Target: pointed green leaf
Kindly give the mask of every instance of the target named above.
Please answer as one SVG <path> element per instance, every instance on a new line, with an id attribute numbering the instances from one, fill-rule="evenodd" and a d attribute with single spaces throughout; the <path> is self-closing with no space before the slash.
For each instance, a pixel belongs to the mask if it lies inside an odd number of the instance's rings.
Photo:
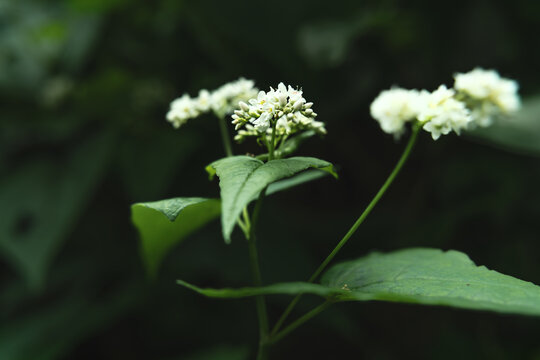
<path id="1" fill-rule="evenodd" d="M 330 298 L 334 301 L 365 301 L 374 300 L 448 306 L 452 307 L 479 310 L 485 310 L 506 313 L 540 316 L 540 286 L 508 276 L 475 264 L 463 253 L 451 250 L 446 252 L 437 249 L 413 248 L 393 252 L 385 254 L 375 253 L 359 259 L 338 264 L 326 272 L 321 281 L 321 285 L 298 282 L 292 283 L 281 283 L 257 288 L 223 289 L 202 289 L 182 281 L 178 283 L 206 296 L 221 298 L 234 298 L 268 294 L 293 294 L 308 293 Z"/>
<path id="2" fill-rule="evenodd" d="M 147 203 L 140 203 L 132 205 L 132 220 L 140 234 L 142 256 L 151 275 L 155 275 L 160 262 L 171 247 L 180 242 L 187 236 L 213 219 L 218 217 L 220 213 L 220 201 L 216 199 L 194 198 L 175 198 L 166 200 Z"/>
<path id="3" fill-rule="evenodd" d="M 181 242 L 189 235 L 213 219 L 219 216 L 221 209 L 220 201 L 216 199 L 190 198 L 176 198 L 147 203 L 132 204 L 132 219 L 134 224 L 138 229 L 141 235 L 141 252 L 150 274 L 155 274 L 164 256 L 177 244 Z M 268 195 L 326 176 L 327 172 L 315 170 L 310 170 L 272 184 L 267 189 Z M 189 218 L 198 214 L 202 215 L 194 222 Z M 179 216 L 188 218 L 180 220 Z"/>
<path id="4" fill-rule="evenodd" d="M 248 205 L 259 193 L 269 185 L 279 180 L 290 177 L 309 168 L 314 168 L 326 171 L 337 177 L 331 163 L 319 159 L 307 157 L 296 157 L 274 160 L 264 163 L 260 160 L 247 156 L 237 156 L 221 159 L 211 164 L 206 168 L 211 177 L 216 173 L 220 180 L 222 207 L 222 230 L 225 241 L 229 243 L 231 234 L 235 224 L 244 207 Z"/>
<path id="5" fill-rule="evenodd" d="M 302 184 L 308 182 L 313 181 L 326 176 L 329 176 L 329 172 L 317 170 L 308 170 L 303 172 L 289 178 L 282 180 L 276 182 L 269 185 L 266 192 L 266 195 L 270 195 Z"/>
<path id="6" fill-rule="evenodd" d="M 188 283 L 182 280 L 177 280 L 177 284 L 185 287 L 205 296 L 215 298 L 240 298 L 261 295 L 281 294 L 296 295 L 302 293 L 306 293 L 318 295 L 324 297 L 330 297 L 347 296 L 347 292 L 341 289 L 337 289 L 317 284 L 302 282 L 279 283 L 261 287 L 247 287 L 232 289 L 234 288 L 225 288 L 221 289 L 205 288 L 204 289 Z"/>
<path id="7" fill-rule="evenodd" d="M 445 252 L 435 249 L 417 248 L 403 250 L 385 254 L 375 253 L 363 258 L 338 264 L 330 269 L 322 278 L 322 284 L 334 288 L 344 288 L 350 290 L 349 300 L 379 300 L 450 306 L 462 308 L 532 315 L 540 315 L 540 287 L 529 282 L 524 281 L 490 270 L 483 266 L 476 266 L 466 254 L 452 250 Z"/>

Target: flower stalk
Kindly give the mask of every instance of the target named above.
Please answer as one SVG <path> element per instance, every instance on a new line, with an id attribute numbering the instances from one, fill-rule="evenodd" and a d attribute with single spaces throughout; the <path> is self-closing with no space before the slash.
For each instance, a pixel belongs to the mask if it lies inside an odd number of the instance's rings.
<path id="1" fill-rule="evenodd" d="M 348 241 L 367 217 L 379 201 L 390 186 L 402 168 L 409 156 L 416 142 L 418 133 L 420 129 L 420 125 L 414 123 L 411 136 L 399 160 L 391 173 L 377 193 L 356 221 L 332 251 L 311 276 L 308 281 L 310 283 L 314 282 L 338 253 L 341 249 Z M 291 302 L 277 322 L 271 332 L 271 336 L 275 336 L 290 313 L 299 301 L 302 295 L 303 294 L 298 294 Z"/>
<path id="2" fill-rule="evenodd" d="M 224 148 L 225 153 L 227 157 L 233 156 L 233 154 L 231 142 L 229 133 L 226 122 L 225 121 L 225 117 L 220 115 L 217 115 L 218 119 L 220 128 L 220 131 Z"/>
<path id="3" fill-rule="evenodd" d="M 265 196 L 266 188 L 260 194 L 258 198 L 250 221 L 247 219 L 245 224 L 248 229 L 246 233 L 246 239 L 248 243 L 250 263 L 251 271 L 254 285 L 257 287 L 262 287 L 262 279 L 258 257 L 258 252 L 256 244 L 255 228 L 259 217 L 260 211 Z M 256 307 L 259 325 L 259 340 L 257 360 L 262 360 L 266 359 L 266 346 L 269 330 L 267 311 L 265 298 L 264 295 L 259 295 L 255 297 Z M 248 212 L 245 209 L 244 215 Z"/>

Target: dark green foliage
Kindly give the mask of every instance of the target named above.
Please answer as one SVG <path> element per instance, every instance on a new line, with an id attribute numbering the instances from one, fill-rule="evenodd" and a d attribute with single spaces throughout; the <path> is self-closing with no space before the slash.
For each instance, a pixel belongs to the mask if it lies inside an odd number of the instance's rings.
<path id="1" fill-rule="evenodd" d="M 147 203 L 140 203 L 132 206 L 132 221 L 139 231 L 141 240 L 141 253 L 145 261 L 147 268 L 151 275 L 155 275 L 159 265 L 163 257 L 170 249 L 174 245 L 182 241 L 187 236 L 216 217 L 220 215 L 221 202 L 216 199 L 192 198 L 174 198 L 171 199 Z"/>
<path id="2" fill-rule="evenodd" d="M 174 286 L 178 277 L 205 287 L 236 288 L 251 284 L 244 241 L 224 245 L 217 220 L 169 250 L 153 283 L 147 280 L 137 230 L 130 224 L 130 204 L 184 196 L 219 197 L 217 182 L 209 183 L 203 167 L 223 155 L 217 122 L 209 116 L 190 122 L 177 132 L 163 119 L 171 100 L 186 92 L 195 95 L 200 88 L 215 88 L 240 76 L 254 79 L 261 89 L 281 82 L 301 86 L 329 131 L 325 139 L 307 140 L 295 154 L 327 159 L 340 167 L 340 182 L 323 179 L 268 198 L 262 208 L 259 235 L 263 279 L 266 284 L 305 281 L 359 214 L 392 168 L 404 144 L 384 135 L 369 115 L 369 103 L 381 90 L 394 85 L 431 90 L 440 83 L 452 84 L 451 73 L 479 66 L 499 69 L 502 75 L 518 80 L 525 98 L 540 93 L 540 49 L 535 45 L 540 13 L 538 2 L 479 1 L 451 2 L 348 1 L 330 5 L 327 1 L 257 3 L 245 1 L 0 0 L 0 271 L 0 358 L 9 360 L 50 359 L 118 359 L 253 358 L 251 345 L 256 341 L 255 310 L 251 299 L 222 302 L 201 297 Z M 500 151 L 466 136 L 451 136 L 434 142 L 424 133 L 403 173 L 336 260 L 355 258 L 376 249 L 383 251 L 419 246 L 456 249 L 497 271 L 540 284 L 538 217 L 540 170 L 538 158 L 519 154 L 534 152 L 536 134 L 533 109 L 528 130 L 495 127 L 478 136 L 491 138 L 520 153 Z M 335 305 L 274 349 L 271 358 L 290 359 L 300 352 L 304 358 L 359 358 L 475 359 L 534 358 L 540 356 L 538 319 L 477 312 L 373 302 L 345 303 Z M 269 296 L 270 317 L 275 320 L 289 298 Z M 235 154 L 258 153 L 261 148 L 247 142 L 236 147 Z M 311 309 L 310 297 L 295 313 L 299 315 Z M 298 176 L 325 174 L 317 169 Z"/>
<path id="3" fill-rule="evenodd" d="M 222 289 L 203 289 L 179 280 L 178 283 L 208 297 L 223 298 L 238 298 L 266 294 L 284 294 L 295 295 L 303 293 L 314 294 L 327 298 L 334 302 L 345 301 L 367 301 L 376 300 L 434 305 L 442 305 L 460 308 L 479 310 L 487 310 L 505 313 L 540 316 L 540 286 L 489 270 L 483 266 L 477 267 L 465 254 L 455 251 L 442 252 L 436 249 L 416 249 L 412 248 L 386 254 L 374 253 L 369 256 L 335 265 L 324 274 L 320 285 L 307 283 L 280 283 L 258 288 Z"/>
<path id="4" fill-rule="evenodd" d="M 258 159 L 246 156 L 238 156 L 221 159 L 206 167 L 211 179 L 216 173 L 220 180 L 222 207 L 222 220 L 223 236 L 226 243 L 230 243 L 230 237 L 235 224 L 243 209 L 248 206 L 250 202 L 256 199 L 261 192 L 268 186 L 279 180 L 292 177 L 298 173 L 311 168 L 315 168 L 329 173 L 337 177 L 332 164 L 326 161 L 314 158 L 304 157 L 295 157 L 284 159 L 272 160 L 265 163 Z"/>

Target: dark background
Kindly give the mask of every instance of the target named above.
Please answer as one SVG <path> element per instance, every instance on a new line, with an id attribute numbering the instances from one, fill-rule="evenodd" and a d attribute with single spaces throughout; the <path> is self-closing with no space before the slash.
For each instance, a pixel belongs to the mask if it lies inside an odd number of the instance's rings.
<path id="1" fill-rule="evenodd" d="M 354 221 L 390 172 L 404 145 L 383 133 L 369 114 L 369 104 L 380 91 L 396 84 L 404 87 L 433 89 L 442 83 L 452 86 L 452 74 L 479 66 L 498 69 L 502 75 L 519 80 L 523 97 L 540 93 L 539 1 L 460 1 L 456 2 L 390 1 L 256 1 L 1 0 L 0 15 L 0 359 L 251 359 L 257 338 L 257 321 L 252 300 L 222 301 L 203 298 L 175 284 L 177 277 L 206 287 L 243 286 L 250 283 L 246 243 L 236 231 L 231 245 L 224 245 L 218 221 L 188 239 L 167 256 L 156 281 L 147 281 L 138 249 L 138 236 L 130 221 L 130 203 L 180 196 L 218 196 L 217 182 L 209 183 L 203 167 L 223 155 L 217 123 L 211 116 L 199 118 L 176 131 L 163 119 L 171 101 L 185 92 L 195 96 L 200 88 L 213 89 L 240 76 L 255 80 L 261 90 L 282 82 L 300 86 L 329 131 L 325 139 L 311 139 L 298 153 L 327 159 L 339 166 L 340 180 L 324 179 L 271 197 L 264 203 L 259 232 L 264 282 L 305 280 Z M 464 136 L 449 135 L 435 142 L 424 132 L 401 176 L 336 260 L 355 258 L 371 251 L 423 246 L 464 251 L 478 264 L 540 284 L 539 238 L 540 158 L 519 155 Z M 442 308 L 382 303 L 347 303 L 334 306 L 274 347 L 272 358 L 456 359 L 540 359 L 540 319 Z M 269 299 L 270 317 L 275 321 L 290 298 L 275 296 Z M 321 300 L 307 297 L 295 314 L 307 311 Z M 259 151 L 252 143 L 236 147 L 237 153 Z"/>

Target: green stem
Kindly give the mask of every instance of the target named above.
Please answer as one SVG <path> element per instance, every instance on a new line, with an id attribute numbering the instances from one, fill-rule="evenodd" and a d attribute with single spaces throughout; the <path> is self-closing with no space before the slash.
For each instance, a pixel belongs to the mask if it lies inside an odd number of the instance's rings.
<path id="1" fill-rule="evenodd" d="M 224 149 L 227 157 L 229 157 L 233 155 L 229 132 L 225 120 L 225 116 L 216 114 L 219 120 L 220 128 Z"/>
<path id="2" fill-rule="evenodd" d="M 275 144 L 276 132 L 276 127 L 277 123 L 274 123 L 272 126 L 272 131 L 271 140 L 268 148 L 269 152 L 268 161 L 270 161 L 274 159 Z"/>
<path id="3" fill-rule="evenodd" d="M 301 325 L 317 315 L 323 311 L 330 306 L 333 302 L 327 301 L 312 310 L 296 320 L 274 336 L 272 336 L 268 343 L 272 344 L 277 342 L 290 333 L 296 329 Z"/>
<path id="4" fill-rule="evenodd" d="M 392 183 L 408 158 L 415 144 L 420 127 L 418 124 L 414 124 L 411 136 L 399 160 L 391 173 L 375 196 L 350 229 L 308 280 L 310 283 L 316 280 L 321 273 L 337 254 L 364 221 Z M 290 313 L 301 298 L 302 294 L 299 294 L 293 299 L 280 318 L 272 330 L 271 336 L 275 335 L 279 330 Z"/>
<path id="5" fill-rule="evenodd" d="M 263 200 L 265 196 L 266 187 L 260 194 L 255 206 L 249 227 L 248 237 L 247 237 L 249 249 L 250 262 L 254 285 L 258 287 L 262 286 L 262 279 L 258 257 L 258 253 L 256 245 L 255 229 Z M 263 295 L 255 296 L 257 313 L 259 324 L 259 337 L 260 335 L 257 359 L 262 360 L 266 358 L 266 346 L 269 330 L 268 320 L 265 299 Z"/>

